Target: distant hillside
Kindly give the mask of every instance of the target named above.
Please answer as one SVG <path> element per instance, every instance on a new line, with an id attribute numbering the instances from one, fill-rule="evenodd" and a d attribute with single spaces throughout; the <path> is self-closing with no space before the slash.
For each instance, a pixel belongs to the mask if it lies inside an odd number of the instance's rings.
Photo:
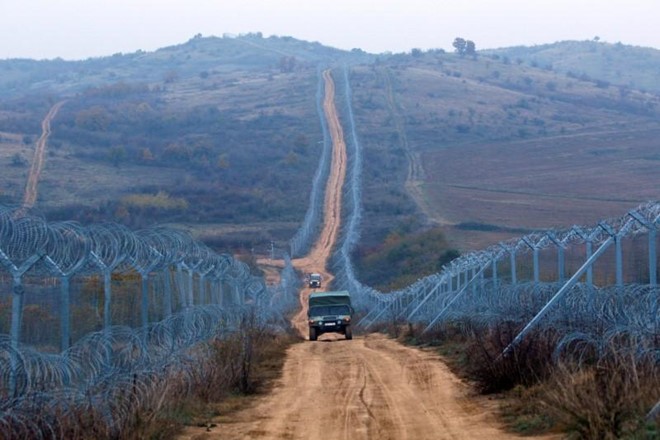
<path id="1" fill-rule="evenodd" d="M 310 186 L 317 164 L 322 136 L 316 104 L 320 68 L 335 63 L 369 62 L 374 57 L 361 51 L 347 52 L 288 37 L 263 38 L 259 33 L 232 37 L 196 37 L 183 44 L 157 50 L 77 61 L 0 60 L 0 142 L 3 151 L 0 160 L 9 169 L 0 179 L 0 198 L 6 203 L 19 203 L 25 182 L 25 164 L 32 158 L 32 144 L 40 134 L 40 121 L 55 101 L 67 100 L 53 123 L 46 165 L 39 188 L 38 208 L 51 219 L 74 219 L 86 222 L 112 219 L 138 228 L 159 222 L 242 225 L 229 228 L 245 246 L 278 238 L 283 244 L 292 236 L 306 209 Z M 219 228 L 203 226 L 217 237 Z"/>
<path id="2" fill-rule="evenodd" d="M 78 92 L 88 87 L 106 84 L 110 82 L 129 81 L 157 82 L 164 80 L 166 76 L 190 77 L 211 72 L 222 73 L 237 71 L 263 71 L 269 69 L 277 71 L 337 62 L 366 62 L 375 57 L 358 50 L 349 52 L 289 37 L 263 37 L 259 32 L 240 36 L 212 37 L 197 36 L 183 44 L 167 47 L 151 52 L 139 51 L 127 54 L 118 53 L 109 57 L 90 58 L 83 61 L 11 59 L 0 61 L 0 96 L 40 92 L 57 93 Z"/>
<path id="3" fill-rule="evenodd" d="M 578 78 L 597 80 L 634 89 L 660 92 L 660 50 L 649 48 L 625 45 L 621 43 L 613 44 L 595 41 L 565 41 L 551 44 L 527 47 L 523 46 L 484 51 L 483 54 L 495 54 L 503 57 L 507 57 L 514 63 L 523 63 L 541 68 L 550 69 Z"/>
<path id="4" fill-rule="evenodd" d="M 347 125 L 342 66 L 349 66 L 351 104 L 364 157 L 362 162 L 363 230 L 358 251 L 366 271 L 386 253 L 417 247 L 429 237 L 424 232 L 433 226 L 435 248 L 424 248 L 428 254 L 448 252 L 445 245 L 463 251 L 536 228 L 595 221 L 621 212 L 651 198 L 659 198 L 660 99 L 652 81 L 658 76 L 657 51 L 593 42 L 569 42 L 531 48 L 510 48 L 464 56 L 439 50 L 373 55 L 359 50 L 343 51 L 287 37 L 263 38 L 259 33 L 236 37 L 195 37 L 186 43 L 157 50 L 78 61 L 2 60 L 0 66 L 0 201 L 18 204 L 25 184 L 25 176 L 43 116 L 56 101 L 67 100 L 54 121 L 36 207 L 50 219 L 113 220 L 138 228 L 156 223 L 184 224 L 210 243 L 250 248 L 274 241 L 283 249 L 303 218 L 320 153 L 322 136 L 317 105 L 320 69 L 332 67 L 338 84 L 338 106 Z M 414 279 L 420 266 L 412 257 L 401 268 L 401 278 Z M 402 231 L 392 244 L 393 231 Z"/>
<path id="5" fill-rule="evenodd" d="M 364 222 L 370 226 L 363 233 L 363 243 L 374 245 L 386 239 L 383 233 L 405 223 L 410 215 L 427 215 L 433 223 L 443 225 L 452 245 L 462 250 L 482 247 L 532 229 L 591 222 L 626 211 L 647 200 L 660 198 L 660 176 L 657 172 L 660 147 L 660 95 L 627 87 L 621 88 L 602 80 L 565 74 L 541 65 L 536 66 L 495 53 L 473 57 L 437 51 L 391 56 L 372 65 L 354 66 L 350 72 L 357 129 L 365 154 Z M 406 180 L 425 195 L 422 210 L 410 206 L 411 197 L 404 191 Z"/>

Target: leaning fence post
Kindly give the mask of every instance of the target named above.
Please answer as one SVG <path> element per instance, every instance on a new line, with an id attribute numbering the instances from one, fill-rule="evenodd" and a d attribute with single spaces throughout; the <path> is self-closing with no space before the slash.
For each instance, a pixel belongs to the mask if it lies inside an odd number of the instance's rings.
<path id="1" fill-rule="evenodd" d="M 614 241 L 614 236 L 610 236 L 607 240 L 603 242 L 599 248 L 582 266 L 557 292 L 523 329 L 503 351 L 500 355 L 500 357 L 509 353 L 524 337 L 546 314 L 551 308 L 568 290 L 574 286 L 582 275 L 586 272 L 587 268 L 593 264 L 605 251 Z"/>

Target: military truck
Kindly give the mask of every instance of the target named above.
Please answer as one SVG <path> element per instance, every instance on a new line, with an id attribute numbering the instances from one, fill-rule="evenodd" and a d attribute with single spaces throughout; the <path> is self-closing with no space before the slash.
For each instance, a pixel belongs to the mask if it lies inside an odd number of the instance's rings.
<path id="1" fill-rule="evenodd" d="M 353 312 L 349 291 L 336 291 L 332 292 L 316 292 L 309 295 L 308 309 L 309 341 L 316 341 L 319 336 L 324 333 L 339 333 L 345 335 L 346 340 L 352 340 L 352 335 L 351 320 Z"/>
<path id="2" fill-rule="evenodd" d="M 313 273 L 309 275 L 308 283 L 310 288 L 321 288 L 321 284 L 322 278 L 321 274 L 317 273 Z"/>

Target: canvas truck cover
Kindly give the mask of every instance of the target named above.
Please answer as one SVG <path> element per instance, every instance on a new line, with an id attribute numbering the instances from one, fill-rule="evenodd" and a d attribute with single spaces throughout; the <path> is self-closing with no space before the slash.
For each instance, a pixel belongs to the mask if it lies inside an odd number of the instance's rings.
<path id="1" fill-rule="evenodd" d="M 332 292 L 318 292 L 310 294 L 309 299 L 309 307 L 322 306 L 345 305 L 351 305 L 350 295 L 348 291 L 336 291 Z"/>

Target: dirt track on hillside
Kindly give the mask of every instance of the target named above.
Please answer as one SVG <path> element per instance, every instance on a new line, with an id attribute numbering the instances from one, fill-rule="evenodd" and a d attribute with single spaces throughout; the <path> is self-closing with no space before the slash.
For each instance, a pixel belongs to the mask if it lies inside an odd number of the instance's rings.
<path id="1" fill-rule="evenodd" d="M 434 224 L 441 225 L 450 224 L 446 220 L 433 215 L 427 200 L 424 196 L 422 188 L 425 178 L 425 173 L 423 164 L 419 153 L 413 151 L 408 142 L 404 121 L 404 119 L 400 114 L 393 89 L 390 70 L 386 67 L 382 67 L 377 69 L 385 87 L 388 110 L 395 129 L 398 134 L 400 143 L 408 162 L 408 167 L 405 185 L 406 190 L 427 220 Z"/>
<path id="2" fill-rule="evenodd" d="M 51 122 L 65 101 L 60 101 L 51 107 L 48 113 L 42 122 L 42 133 L 36 144 L 35 150 L 27 180 L 22 206 L 23 209 L 28 209 L 33 207 L 36 202 L 38 192 L 37 191 L 38 184 L 44 163 L 46 146 L 48 138 L 51 132 Z"/>
<path id="3" fill-rule="evenodd" d="M 500 430 L 493 414 L 493 408 L 486 400 L 470 395 L 469 387 L 464 384 L 432 353 L 406 347 L 379 334 L 364 336 L 348 341 L 335 334 L 323 334 L 316 343 L 307 341 L 295 345 L 288 350 L 282 376 L 268 395 L 259 398 L 247 409 L 217 418 L 212 429 L 188 427 L 180 439 L 377 439 L 381 440 L 468 439 L 503 439 L 516 437 Z M 322 234 L 309 256 L 294 262 L 297 268 L 307 273 L 314 271 L 324 273 L 326 284 L 331 276 L 326 269 L 326 263 L 339 232 L 341 199 L 341 190 L 346 170 L 346 151 L 341 128 L 334 104 L 334 86 L 330 74 L 325 72 L 326 96 L 324 109 L 331 131 L 334 152 L 331 175 L 325 201 L 325 222 Z M 294 323 L 304 337 L 307 333 L 305 301 L 310 289 L 301 291 L 301 312 L 294 318 Z"/>

